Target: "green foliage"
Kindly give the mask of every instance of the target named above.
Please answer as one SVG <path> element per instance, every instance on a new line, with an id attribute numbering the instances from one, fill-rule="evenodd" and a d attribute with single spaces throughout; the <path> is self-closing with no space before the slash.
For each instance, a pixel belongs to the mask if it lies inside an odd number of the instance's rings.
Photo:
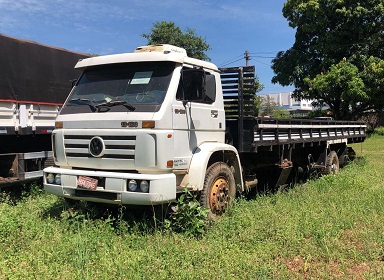
<path id="1" fill-rule="evenodd" d="M 384 127 L 378 127 L 374 129 L 374 133 L 379 135 L 384 136 Z"/>
<path id="2" fill-rule="evenodd" d="M 285 110 L 277 108 L 276 109 L 273 113 L 272 117 L 277 118 L 283 118 L 287 119 L 285 118 L 290 118 L 291 116 L 289 112 Z"/>
<path id="3" fill-rule="evenodd" d="M 293 46 L 286 51 L 279 52 L 273 62 L 272 67 L 275 73 L 272 81 L 284 85 L 295 85 L 294 97 L 301 99 L 318 99 L 319 103 L 328 105 L 336 117 L 341 119 L 353 117 L 357 118 L 369 110 L 382 110 L 384 106 L 383 84 L 384 78 L 384 52 L 380 51 L 384 48 L 384 42 L 381 38 L 384 31 L 384 6 L 382 0 L 363 1 L 331 0 L 318 0 L 304 1 L 288 0 L 284 5 L 283 14 L 287 19 L 290 26 L 296 29 L 296 40 Z"/>
<path id="4" fill-rule="evenodd" d="M 24 183 L 18 183 L 2 188 L 0 186 L 0 203 L 6 203 L 10 205 L 16 205 L 24 200 L 29 198 L 30 197 L 35 197 L 40 195 L 43 191 L 43 189 L 40 182 L 38 181 L 30 181 L 32 182 Z"/>
<path id="5" fill-rule="evenodd" d="M 310 111 L 307 115 L 308 118 L 312 118 L 325 117 L 330 117 L 329 114 L 327 110 L 317 109 L 315 110 Z"/>
<path id="6" fill-rule="evenodd" d="M 264 87 L 264 86 L 260 81 L 259 77 L 255 74 L 254 85 L 254 90 L 255 94 L 256 94 L 265 88 Z"/>
<path id="7" fill-rule="evenodd" d="M 201 37 L 197 35 L 195 30 L 190 28 L 186 28 L 184 34 L 180 27 L 177 27 L 174 22 L 161 21 L 154 23 L 150 33 L 141 35 L 147 39 L 149 45 L 162 44 L 169 44 L 184 48 L 189 56 L 195 58 L 209 61 L 210 59 L 205 52 L 211 49 L 205 38 Z"/>
<path id="8" fill-rule="evenodd" d="M 208 222 L 207 217 L 208 209 L 201 206 L 195 195 L 186 189 L 185 189 L 183 194 L 177 199 L 176 205 L 171 207 L 172 212 L 169 215 L 169 219 L 165 219 L 164 225 L 167 230 L 171 230 L 178 233 L 183 233 L 190 237 L 199 237 L 203 235 L 207 227 Z"/>
<path id="9" fill-rule="evenodd" d="M 257 116 L 261 114 L 261 110 L 263 105 L 263 100 L 264 100 L 263 96 L 257 95 L 255 95 L 254 102 L 255 111 L 255 115 Z"/>
<path id="10" fill-rule="evenodd" d="M 331 66 L 328 72 L 318 74 L 314 79 L 304 78 L 305 83 L 309 84 L 308 94 L 316 95 L 317 103 L 327 103 L 332 110 L 335 119 L 349 119 L 353 118 L 356 112 L 360 102 L 365 101 L 369 99 L 364 90 L 364 82 L 358 75 L 359 71 L 357 67 L 343 59 L 343 61 Z"/>
<path id="11" fill-rule="evenodd" d="M 255 74 L 254 86 L 254 90 L 255 94 L 254 100 L 255 116 L 258 116 L 262 107 L 263 99 L 263 97 L 259 95 L 257 95 L 257 93 L 264 89 L 264 85 L 260 82 L 259 77 Z"/>

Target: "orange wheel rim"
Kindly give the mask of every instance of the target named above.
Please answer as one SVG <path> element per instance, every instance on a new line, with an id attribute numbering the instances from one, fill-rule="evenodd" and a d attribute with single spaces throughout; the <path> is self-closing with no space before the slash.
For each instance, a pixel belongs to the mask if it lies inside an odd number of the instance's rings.
<path id="1" fill-rule="evenodd" d="M 217 179 L 212 185 L 209 198 L 209 202 L 211 211 L 215 214 L 220 214 L 224 213 L 227 206 L 229 202 L 230 197 L 229 196 L 229 188 L 227 180 L 223 178 L 217 178 Z"/>

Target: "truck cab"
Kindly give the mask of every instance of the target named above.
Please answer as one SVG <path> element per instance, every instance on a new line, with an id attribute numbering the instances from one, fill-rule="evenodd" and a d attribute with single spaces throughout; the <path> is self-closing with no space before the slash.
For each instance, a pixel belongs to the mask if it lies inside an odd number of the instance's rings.
<path id="1" fill-rule="evenodd" d="M 236 150 L 233 146 L 225 144 L 225 117 L 222 90 L 219 70 L 214 64 L 188 57 L 185 50 L 171 45 L 158 45 L 138 47 L 133 53 L 129 53 L 88 58 L 78 62 L 75 67 L 83 71 L 68 97 L 56 120 L 52 138 L 55 166 L 44 169 L 44 186 L 46 191 L 65 198 L 115 204 L 129 204 L 150 205 L 166 203 L 175 200 L 178 193 L 185 188 L 195 191 L 200 191 L 204 188 L 206 168 L 214 162 L 230 161 L 240 169 L 239 158 Z M 228 183 L 225 178 L 216 188 L 214 195 L 221 194 L 216 200 L 215 205 L 225 206 L 230 195 L 234 195 L 234 186 L 228 189 Z M 237 171 L 237 181 L 242 188 L 241 174 Z M 233 174 L 229 174 L 231 182 L 235 180 Z"/>

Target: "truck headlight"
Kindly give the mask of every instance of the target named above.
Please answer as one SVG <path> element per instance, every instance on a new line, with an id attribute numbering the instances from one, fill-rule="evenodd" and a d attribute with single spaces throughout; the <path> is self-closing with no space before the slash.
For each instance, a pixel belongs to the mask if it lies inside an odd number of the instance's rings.
<path id="1" fill-rule="evenodd" d="M 55 183 L 59 185 L 61 185 L 61 175 L 60 174 L 56 174 L 55 177 Z"/>
<path id="2" fill-rule="evenodd" d="M 137 183 L 136 180 L 130 180 L 128 184 L 128 190 L 133 192 L 136 191 L 137 187 Z"/>
<path id="3" fill-rule="evenodd" d="M 140 186 L 140 188 L 142 192 L 148 192 L 149 188 L 149 184 L 148 182 L 144 180 L 145 181 L 141 181 Z"/>
<path id="4" fill-rule="evenodd" d="M 54 182 L 55 178 L 54 174 L 50 173 L 46 176 L 47 183 L 48 182 L 50 184 L 52 184 Z"/>

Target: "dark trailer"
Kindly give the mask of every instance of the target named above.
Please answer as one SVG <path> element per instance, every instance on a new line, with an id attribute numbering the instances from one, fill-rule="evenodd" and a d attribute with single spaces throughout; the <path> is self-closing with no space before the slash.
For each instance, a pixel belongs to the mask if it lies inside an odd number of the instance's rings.
<path id="1" fill-rule="evenodd" d="M 23 180 L 33 179 L 42 176 L 42 169 L 53 162 L 47 160 L 52 156 L 51 147 L 51 133 L 54 127 L 54 121 L 59 110 L 70 92 L 72 81 L 78 78 L 80 73 L 73 68 L 78 60 L 88 57 L 87 55 L 44 45 L 31 41 L 23 40 L 0 34 L 0 184 L 7 184 Z"/>

